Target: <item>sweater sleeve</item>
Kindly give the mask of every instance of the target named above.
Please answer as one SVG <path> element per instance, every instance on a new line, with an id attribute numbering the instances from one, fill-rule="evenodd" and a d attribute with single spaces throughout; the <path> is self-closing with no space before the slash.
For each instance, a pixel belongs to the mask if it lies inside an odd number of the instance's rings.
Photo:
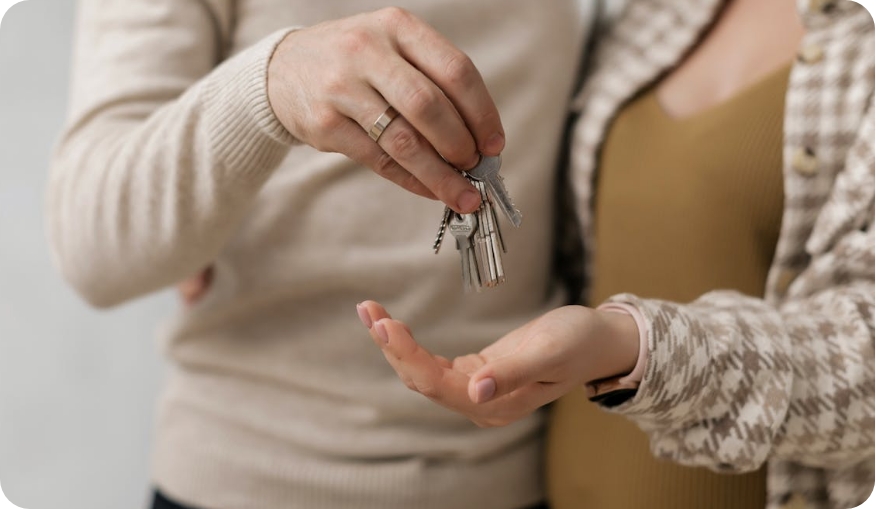
<path id="1" fill-rule="evenodd" d="M 847 468 L 864 461 L 872 462 L 874 451 L 874 262 L 873 191 L 874 187 L 873 112 L 871 108 L 826 204 L 821 211 L 806 248 L 812 258 L 806 269 L 794 280 L 780 306 L 734 292 L 722 291 L 710 293 L 687 305 L 623 295 L 610 299 L 635 306 L 648 320 L 648 357 L 644 376 L 636 395 L 612 409 L 631 418 L 649 435 L 655 455 L 693 466 L 705 466 L 717 471 L 750 471 L 773 458 L 821 468 Z"/>
<path id="2" fill-rule="evenodd" d="M 223 246 L 264 182 L 283 159 L 294 140 L 276 118 L 267 98 L 267 68 L 271 55 L 288 30 L 275 33 L 220 64 L 229 36 L 226 21 L 233 18 L 231 0 L 83 0 L 79 1 L 68 120 L 52 160 L 47 202 L 47 224 L 57 266 L 76 290 L 93 305 L 106 308 L 175 283 L 205 267 Z"/>

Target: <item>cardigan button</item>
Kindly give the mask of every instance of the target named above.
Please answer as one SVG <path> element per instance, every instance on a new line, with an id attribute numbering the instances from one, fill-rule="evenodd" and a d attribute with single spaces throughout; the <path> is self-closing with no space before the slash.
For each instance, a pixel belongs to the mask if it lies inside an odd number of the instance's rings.
<path id="1" fill-rule="evenodd" d="M 824 50 L 820 45 L 814 44 L 810 44 L 801 49 L 798 54 L 798 60 L 803 63 L 811 65 L 816 64 L 822 61 L 824 57 Z"/>
<path id="2" fill-rule="evenodd" d="M 815 175 L 818 171 L 818 160 L 813 150 L 808 147 L 802 147 L 794 150 L 791 163 L 794 170 L 800 174 L 807 177 Z"/>

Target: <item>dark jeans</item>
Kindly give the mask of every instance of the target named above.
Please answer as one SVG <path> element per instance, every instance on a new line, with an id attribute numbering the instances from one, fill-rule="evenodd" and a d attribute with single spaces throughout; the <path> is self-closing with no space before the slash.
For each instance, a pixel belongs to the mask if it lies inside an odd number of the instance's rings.
<path id="1" fill-rule="evenodd" d="M 160 492 L 156 491 L 154 497 L 152 507 L 151 509 L 196 509 L 186 506 L 184 506 L 169 500 L 163 496 Z M 540 504 L 527 509 L 548 509 L 547 504 Z"/>

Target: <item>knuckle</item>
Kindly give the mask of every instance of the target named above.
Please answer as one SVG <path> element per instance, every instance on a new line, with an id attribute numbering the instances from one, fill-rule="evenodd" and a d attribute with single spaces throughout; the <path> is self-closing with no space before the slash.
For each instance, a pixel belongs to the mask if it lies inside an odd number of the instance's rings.
<path id="1" fill-rule="evenodd" d="M 325 94 L 329 97 L 337 97 L 346 94 L 350 81 L 342 70 L 332 70 L 326 72 L 326 73 L 322 80 Z"/>
<path id="2" fill-rule="evenodd" d="M 406 108 L 414 117 L 420 118 L 426 120 L 430 120 L 436 115 L 441 103 L 441 99 L 437 92 L 427 87 L 415 87 L 405 100 Z"/>
<path id="3" fill-rule="evenodd" d="M 361 53 L 365 49 L 372 43 L 372 36 L 368 31 L 361 28 L 351 28 L 346 30 L 340 35 L 339 46 L 342 51 L 351 54 Z"/>
<path id="4" fill-rule="evenodd" d="M 322 138 L 328 138 L 334 134 L 336 130 L 340 128 L 343 121 L 343 117 L 332 109 L 324 108 L 314 112 L 313 118 L 314 130 L 317 135 Z"/>
<path id="5" fill-rule="evenodd" d="M 476 73 L 476 69 L 471 59 L 463 53 L 458 53 L 449 58 L 445 66 L 445 76 L 452 84 L 465 87 L 471 84 Z"/>
<path id="6" fill-rule="evenodd" d="M 403 128 L 394 135 L 389 142 L 390 150 L 402 158 L 412 158 L 421 150 L 422 144 L 419 134 L 415 132 L 412 128 Z"/>
<path id="7" fill-rule="evenodd" d="M 379 11 L 381 14 L 381 18 L 391 23 L 401 23 L 408 20 L 412 16 L 410 12 L 403 8 L 396 6 L 390 6 L 392 7 L 387 7 Z"/>

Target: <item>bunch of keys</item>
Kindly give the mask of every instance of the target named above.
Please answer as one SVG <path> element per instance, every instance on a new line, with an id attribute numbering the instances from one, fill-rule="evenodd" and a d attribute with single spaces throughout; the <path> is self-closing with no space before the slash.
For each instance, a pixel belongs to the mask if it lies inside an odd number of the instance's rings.
<path id="1" fill-rule="evenodd" d="M 494 201 L 513 225 L 518 228 L 522 221 L 522 214 L 515 207 L 499 174 L 501 160 L 499 156 L 489 157 L 484 156 L 476 166 L 463 174 L 481 194 L 482 203 L 475 213 L 460 215 L 446 207 L 433 247 L 435 254 L 439 252 L 444 237 L 448 229 L 455 239 L 457 249 L 461 255 L 463 281 L 466 293 L 475 290 L 480 292 L 483 287 L 494 287 L 506 281 L 501 253 L 506 252 L 494 206 Z"/>

